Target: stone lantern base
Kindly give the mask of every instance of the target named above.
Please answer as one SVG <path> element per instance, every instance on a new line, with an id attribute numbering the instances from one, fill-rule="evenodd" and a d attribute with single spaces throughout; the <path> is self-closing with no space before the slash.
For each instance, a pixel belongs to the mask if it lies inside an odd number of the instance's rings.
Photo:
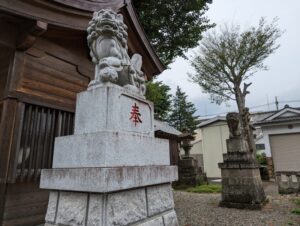
<path id="1" fill-rule="evenodd" d="M 179 160 L 179 166 L 178 164 L 179 170 L 179 183 L 182 184 L 194 186 L 196 185 L 197 167 L 196 161 L 194 158 L 190 157 L 184 157 L 183 159 Z"/>

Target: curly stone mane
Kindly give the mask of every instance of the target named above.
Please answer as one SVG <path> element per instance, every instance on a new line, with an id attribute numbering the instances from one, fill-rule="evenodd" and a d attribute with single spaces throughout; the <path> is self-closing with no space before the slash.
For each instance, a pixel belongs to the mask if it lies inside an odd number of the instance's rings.
<path id="1" fill-rule="evenodd" d="M 146 90 L 145 85 L 144 73 L 141 71 L 142 63 L 142 57 L 138 54 L 134 54 L 130 60 L 128 53 L 128 48 L 127 41 L 128 37 L 127 28 L 123 21 L 123 16 L 111 10 L 104 9 L 97 12 L 95 12 L 92 19 L 89 24 L 87 30 L 88 35 L 87 40 L 92 60 L 95 65 L 95 79 L 88 85 L 91 86 L 105 82 L 111 82 L 127 88 L 140 94 L 144 95 Z"/>

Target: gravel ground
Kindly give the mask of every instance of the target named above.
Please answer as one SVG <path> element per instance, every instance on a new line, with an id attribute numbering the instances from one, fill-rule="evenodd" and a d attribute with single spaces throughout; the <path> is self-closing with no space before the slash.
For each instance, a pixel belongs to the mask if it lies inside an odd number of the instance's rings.
<path id="1" fill-rule="evenodd" d="M 269 202 L 261 211 L 253 210 L 241 210 L 217 207 L 221 198 L 221 194 L 200 194 L 178 191 L 174 191 L 175 207 L 180 226 L 200 226 L 204 225 L 217 226 L 276 226 L 295 225 L 300 226 L 300 215 L 291 214 L 291 210 L 296 207 L 292 201 L 295 197 L 295 195 L 286 195 L 282 196 L 277 193 L 277 186 L 273 183 L 265 183 L 264 186 Z"/>

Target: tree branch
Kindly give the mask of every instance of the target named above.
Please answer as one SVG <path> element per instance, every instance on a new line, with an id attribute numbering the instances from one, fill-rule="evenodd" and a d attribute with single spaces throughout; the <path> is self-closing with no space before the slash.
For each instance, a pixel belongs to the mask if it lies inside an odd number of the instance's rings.
<path id="1" fill-rule="evenodd" d="M 244 97 L 248 94 L 251 93 L 246 89 L 251 85 L 253 84 L 251 83 L 244 83 L 243 92 L 244 93 L 242 93 Z"/>

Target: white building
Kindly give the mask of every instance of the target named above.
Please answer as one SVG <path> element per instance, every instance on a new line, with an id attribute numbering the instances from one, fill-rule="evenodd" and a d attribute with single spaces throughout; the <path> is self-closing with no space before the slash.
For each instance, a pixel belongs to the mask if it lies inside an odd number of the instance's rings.
<path id="1" fill-rule="evenodd" d="M 300 171 L 300 109 L 285 106 L 285 108 L 275 112 L 264 119 L 254 124 L 261 127 L 263 138 L 263 142 L 265 146 L 265 151 L 267 156 L 272 156 L 274 164 L 274 168 L 275 172 L 290 171 Z"/>

